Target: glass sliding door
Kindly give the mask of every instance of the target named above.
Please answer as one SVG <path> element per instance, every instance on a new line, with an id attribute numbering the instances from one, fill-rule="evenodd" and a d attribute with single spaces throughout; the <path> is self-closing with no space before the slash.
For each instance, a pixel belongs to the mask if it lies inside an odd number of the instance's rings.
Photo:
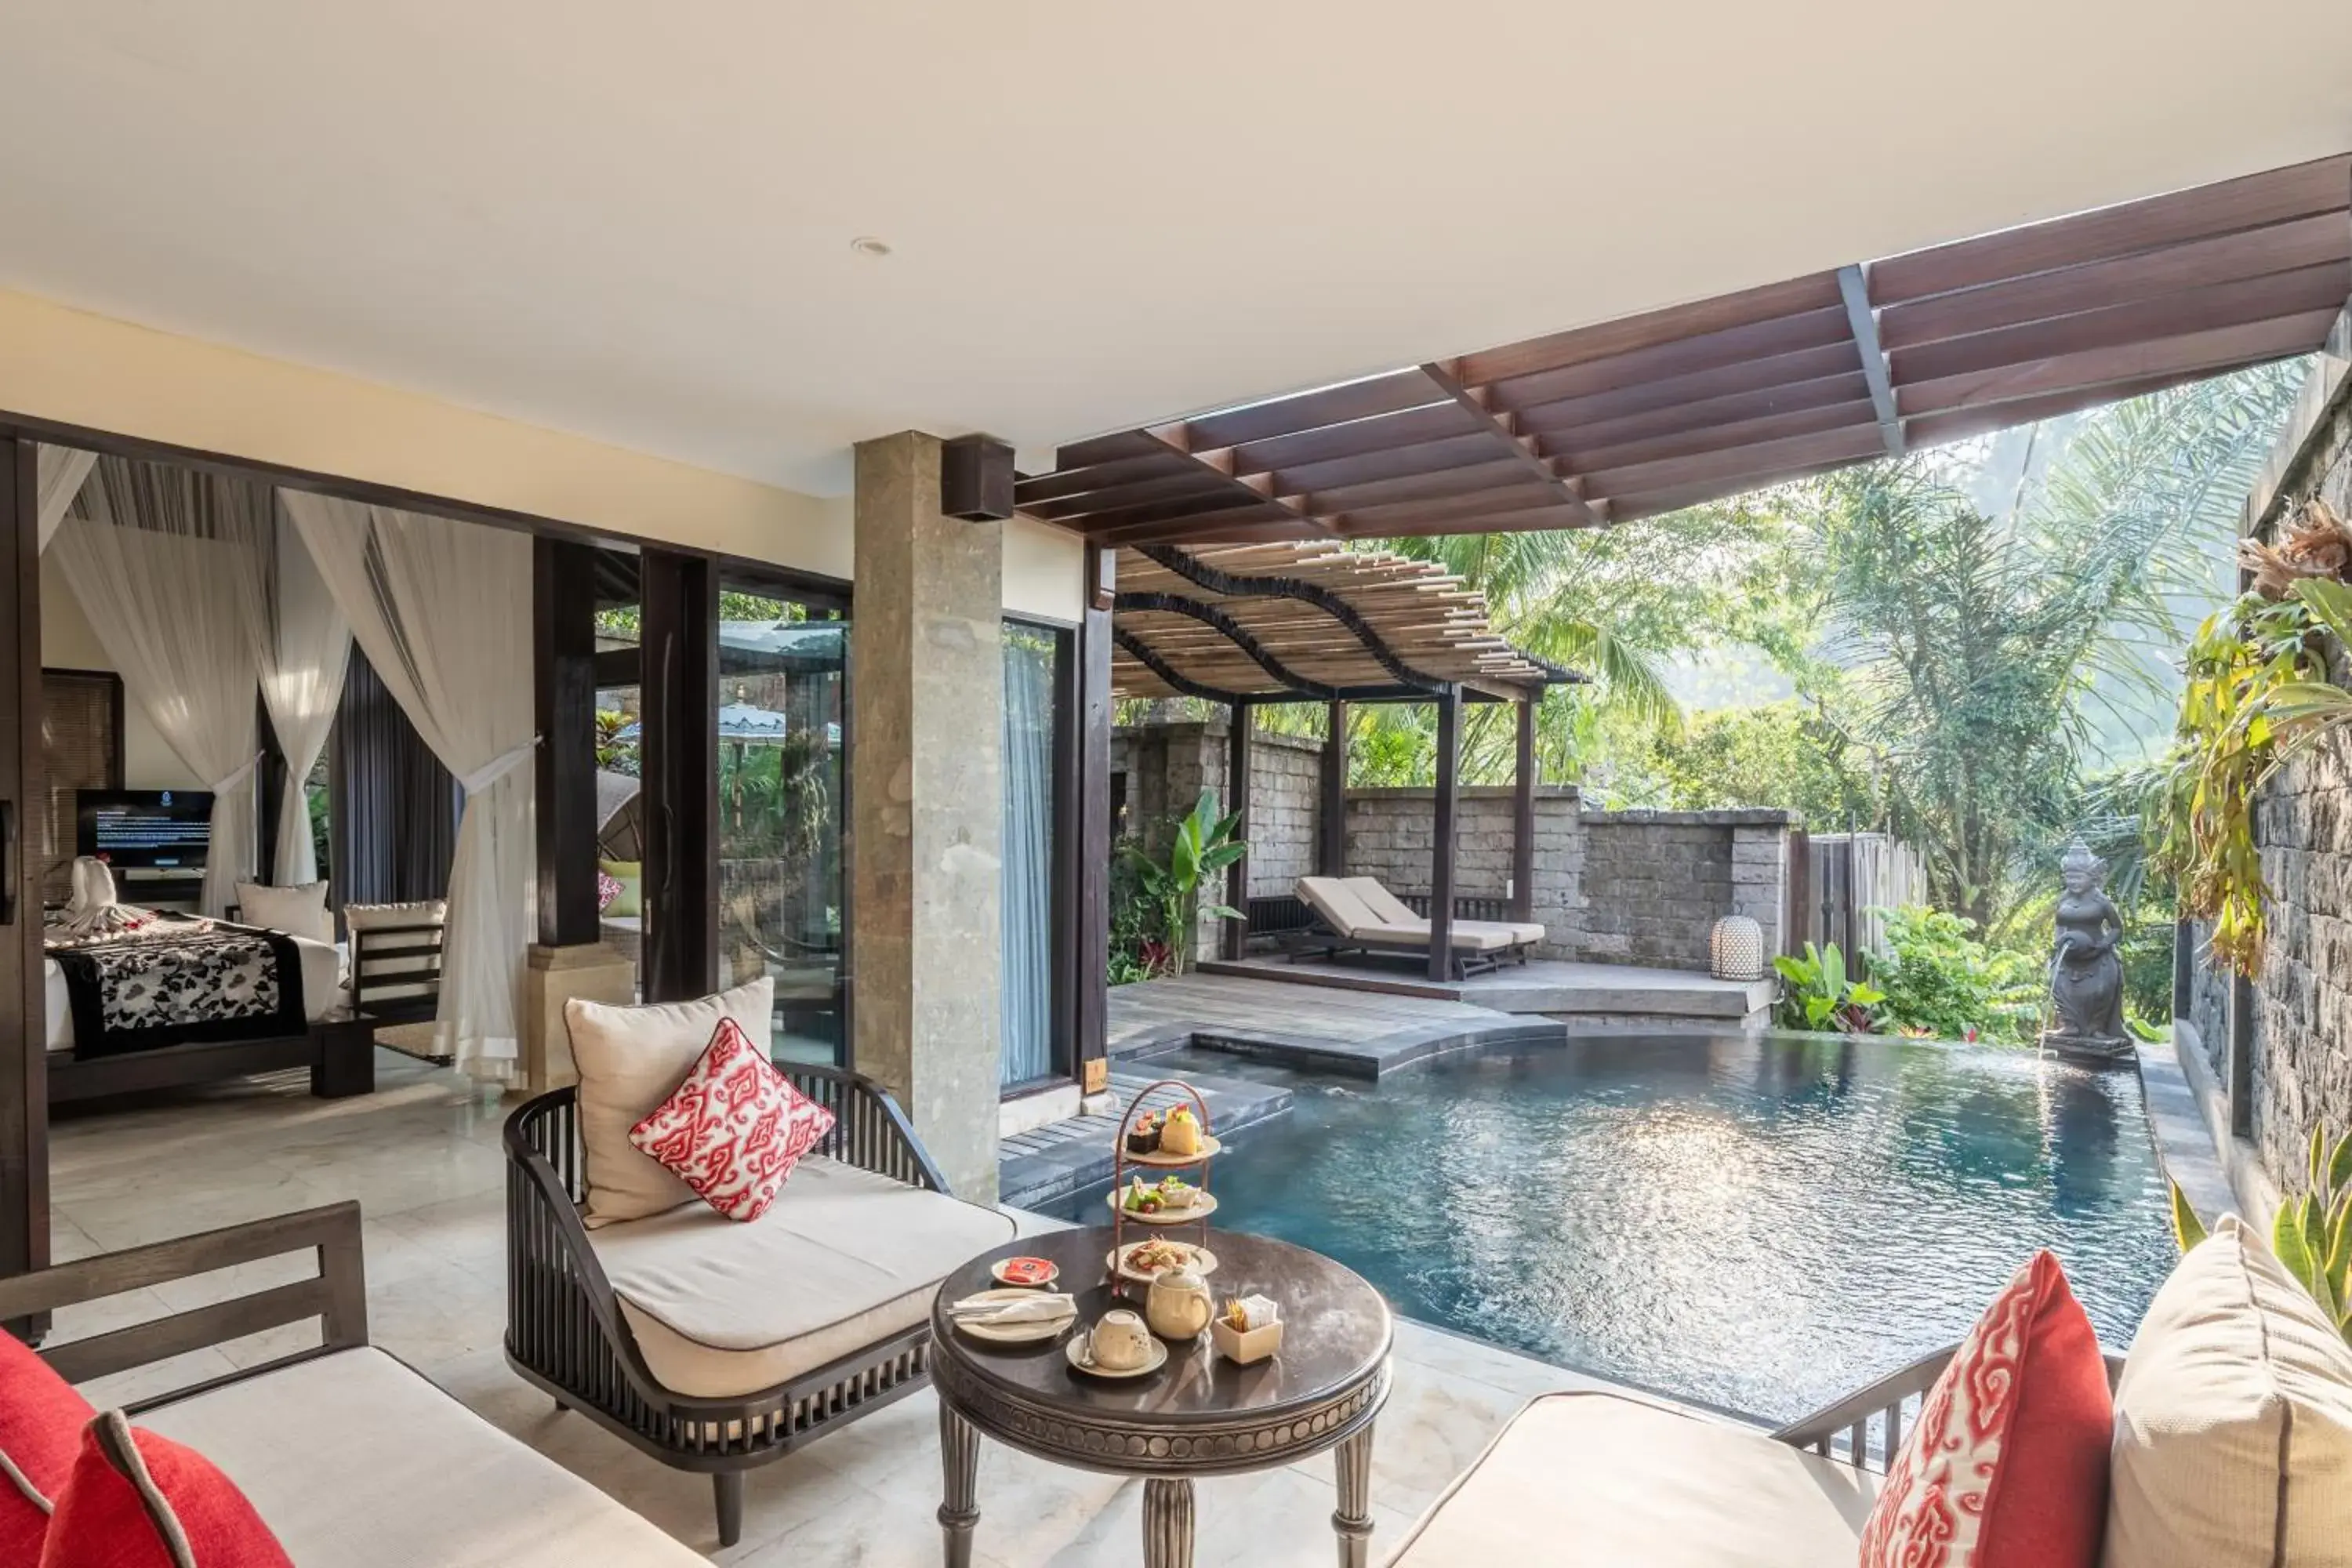
<path id="1" fill-rule="evenodd" d="M 848 633 L 845 607 L 722 578 L 719 625 L 717 856 L 719 984 L 726 988 L 768 974 L 775 984 L 773 1054 L 781 1058 L 845 1063 L 847 1056 L 845 850 Z"/>
<path id="2" fill-rule="evenodd" d="M 1003 813 L 1002 899 L 1003 967 L 1001 1086 L 1009 1089 L 1055 1079 L 1066 1071 L 1056 1041 L 1060 1023 L 1054 958 L 1057 884 L 1055 833 L 1059 778 L 1057 734 L 1066 634 L 1010 620 L 1003 626 L 1004 698 L 1003 765 Z"/>

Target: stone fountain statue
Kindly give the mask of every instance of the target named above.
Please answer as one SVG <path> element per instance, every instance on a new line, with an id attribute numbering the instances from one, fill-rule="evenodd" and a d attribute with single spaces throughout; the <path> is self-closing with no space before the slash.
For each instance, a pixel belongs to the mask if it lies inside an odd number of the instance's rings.
<path id="1" fill-rule="evenodd" d="M 2055 936 L 2050 971 L 2052 1026 L 2042 1032 L 2042 1045 L 2064 1056 L 2105 1062 L 2131 1059 L 2137 1050 L 2122 1019 L 2123 972 L 2116 947 L 2123 931 L 2120 912 L 2103 889 L 2105 864 L 2078 840 L 2070 847 L 2060 863 L 2064 890 L 2055 908 Z"/>

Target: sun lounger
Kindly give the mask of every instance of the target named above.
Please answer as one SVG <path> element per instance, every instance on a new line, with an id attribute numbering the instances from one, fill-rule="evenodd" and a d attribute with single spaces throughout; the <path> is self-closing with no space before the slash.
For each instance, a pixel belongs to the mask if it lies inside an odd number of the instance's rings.
<path id="1" fill-rule="evenodd" d="M 1337 957 L 1354 955 L 1392 957 L 1428 956 L 1432 939 L 1430 923 L 1391 893 L 1376 878 L 1305 877 L 1297 880 L 1297 892 L 1315 916 L 1318 928 L 1292 942 L 1293 958 L 1302 952 Z M 1456 979 L 1490 972 L 1508 962 L 1525 963 L 1528 949 L 1545 938 L 1545 928 L 1535 922 L 1454 921 L 1449 936 L 1450 966 Z"/>

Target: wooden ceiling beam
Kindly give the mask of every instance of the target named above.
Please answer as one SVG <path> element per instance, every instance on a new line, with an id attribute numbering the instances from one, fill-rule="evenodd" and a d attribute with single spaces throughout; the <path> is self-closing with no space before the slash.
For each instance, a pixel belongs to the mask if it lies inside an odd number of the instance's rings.
<path id="1" fill-rule="evenodd" d="M 2042 222 L 1890 258 L 1874 267 L 1873 300 L 1882 308 L 1922 298 L 2326 213 L 2343 212 L 2352 202 L 2352 156 L 2338 155 L 2249 176 Z"/>
<path id="2" fill-rule="evenodd" d="M 1609 391 L 1625 385 L 1717 370 L 1852 341 L 1843 303 L 1833 303 L 1824 308 L 1659 344 L 1608 358 L 1486 384 L 1496 408 L 1520 410 Z"/>
<path id="3" fill-rule="evenodd" d="M 2189 373 L 2219 374 L 2268 360 L 2313 352 L 2324 340 L 2337 313 L 2330 310 L 2048 358 L 1897 387 L 1897 399 L 1906 420 L 1926 414 L 1989 406 L 2080 389 Z"/>
<path id="4" fill-rule="evenodd" d="M 1406 370 L 1260 403 L 1182 422 L 1188 431 L 1192 450 L 1229 447 L 1399 412 L 1443 399 L 1417 371 Z"/>
<path id="5" fill-rule="evenodd" d="M 1517 476 L 1507 476 L 1504 480 L 1452 496 L 1400 499 L 1381 505 L 1365 505 L 1335 510 L 1326 514 L 1337 529 L 1358 535 L 1367 528 L 1387 528 L 1400 519 L 1414 517 L 1436 518 L 1467 516 L 1498 509 L 1521 510 L 1528 506 L 1560 504 L 1553 489 Z"/>
<path id="6" fill-rule="evenodd" d="M 1275 495 L 1301 495 L 1494 461 L 1497 451 L 1487 430 L 1474 429 L 1430 442 L 1423 442 L 1273 470 L 1270 476 Z"/>
<path id="7" fill-rule="evenodd" d="M 1765 386 L 1761 389 L 1676 403 L 1619 417 L 1576 423 L 1562 431 L 1580 447 L 1595 450 L 1657 438 L 1705 433 L 1754 420 L 1860 401 L 1868 404 L 1868 384 L 1857 367 L 1834 374 Z M 1555 437 L 1550 435 L 1538 435 L 1539 443 Z"/>
<path id="8" fill-rule="evenodd" d="M 1860 374 L 1858 357 L 1851 337 L 1842 333 L 1836 342 L 1791 353 L 1652 382 L 1615 387 L 1587 396 L 1517 410 L 1521 429 L 1535 434 L 1557 434 L 1569 443 L 1571 458 L 1578 427 L 1676 407 L 1684 404 L 1789 387 L 1831 376 Z"/>
<path id="9" fill-rule="evenodd" d="M 1840 300 L 1832 274 L 1822 273 L 1570 330 L 1464 356 L 1458 363 L 1458 374 L 1469 384 L 1483 385 L 1601 359 L 1612 358 L 1650 347 L 1835 305 Z"/>
<path id="10" fill-rule="evenodd" d="M 1349 519 L 1343 531 L 1349 538 L 1369 539 L 1441 536 L 1478 533 L 1570 531 L 1604 526 L 1606 511 L 1590 504 L 1574 509 L 1555 505 L 1505 510 L 1484 510 L 1468 515 L 1447 518 L 1412 517 L 1399 519 L 1384 526 L 1359 525 Z"/>
<path id="11" fill-rule="evenodd" d="M 2124 382 L 2097 384 L 2034 398 L 1914 417 L 1908 427 L 1914 447 L 1923 447 L 1987 434 L 2203 381 L 2217 374 L 2210 369 L 2200 368 Z"/>
<path id="12" fill-rule="evenodd" d="M 1612 498 L 1680 489 L 1760 474 L 1807 468 L 1822 463 L 1859 460 L 1883 455 L 1882 430 L 1874 424 L 1761 443 L 1700 455 L 1587 473 L 1587 486 L 1594 494 Z"/>
<path id="13" fill-rule="evenodd" d="M 1947 340 L 1902 352 L 1895 356 L 1895 375 L 1906 385 L 2072 353 L 2111 348 L 2337 308 L 2352 294 L 2352 261 L 2336 261 Z M 2352 216 L 2344 220 L 2348 238 L 2352 238 Z"/>
<path id="14" fill-rule="evenodd" d="M 1496 407 L 1491 389 L 1468 385 L 1462 378 L 1455 364 L 1433 363 L 1421 366 L 1423 374 L 1462 409 L 1481 420 L 1493 445 L 1534 479 L 1549 487 L 1560 503 L 1573 507 L 1581 503 L 1581 487 L 1569 475 L 1566 464 L 1548 458 L 1538 451 L 1533 438 L 1522 431 L 1514 414 Z"/>
<path id="15" fill-rule="evenodd" d="M 1192 497 L 1237 499 L 1230 479 L 1193 464 L 1172 474 L 1107 487 L 1055 499 L 1021 500 L 1019 509 L 1045 521 L 1082 525 L 1087 516 L 1159 501 L 1181 500 Z"/>
<path id="16" fill-rule="evenodd" d="M 1480 422 L 1454 403 L 1429 404 L 1390 414 L 1240 445 L 1234 448 L 1236 475 L 1273 471 L 1466 434 L 1480 428 Z"/>
<path id="17" fill-rule="evenodd" d="M 1691 456 L 1784 437 L 1876 424 L 1877 406 L 1866 396 L 1753 418 L 1715 425 L 1604 447 L 1580 445 L 1579 459 L 1587 472 Z"/>
<path id="18" fill-rule="evenodd" d="M 1539 485 L 1559 494 L 1557 486 L 1547 478 L 1538 478 L 1518 462 L 1499 457 L 1491 461 L 1339 488 L 1304 498 L 1308 510 L 1318 516 L 1336 516 L 1363 508 L 1402 501 L 1439 499 L 1515 484 Z"/>
<path id="19" fill-rule="evenodd" d="M 1180 455 L 1163 451 L 1076 468 L 1059 468 L 1048 473 L 1024 478 L 1016 483 L 1016 500 L 1024 510 L 1032 503 L 1058 500 L 1187 470 Z"/>
<path id="20" fill-rule="evenodd" d="M 2352 221 L 2331 212 L 2101 262 L 2052 271 L 1879 309 L 1879 327 L 1884 346 L 1897 351 L 2020 324 L 2275 273 L 2352 259 Z"/>
<path id="21" fill-rule="evenodd" d="M 1620 523 L 1661 515 L 1694 506 L 1832 472 L 1853 466 L 1853 458 L 1822 463 L 1796 470 L 1762 472 L 1672 490 L 1612 497 L 1612 514 Z"/>
<path id="22" fill-rule="evenodd" d="M 1841 268 L 1837 274 L 1843 307 L 1869 393 L 1885 452 L 1889 457 L 1903 456 L 1904 435 L 1894 395 L 1888 362 L 1880 342 L 1875 316 L 1870 303 L 1864 269 L 1857 265 Z"/>

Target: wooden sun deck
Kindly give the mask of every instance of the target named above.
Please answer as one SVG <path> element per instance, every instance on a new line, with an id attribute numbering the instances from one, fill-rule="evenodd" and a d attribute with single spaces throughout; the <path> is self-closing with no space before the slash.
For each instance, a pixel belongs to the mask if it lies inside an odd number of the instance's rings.
<path id="1" fill-rule="evenodd" d="M 1748 983 L 1718 980 L 1697 972 L 1632 965 L 1538 959 L 1460 981 L 1432 981 L 1415 962 L 1377 960 L 1347 962 L 1265 954 L 1232 961 L 1202 961 L 1201 974 L 1460 1005 L 1507 1014 L 1569 1016 L 1601 1022 L 1619 1017 L 1654 1023 L 1663 1019 L 1686 1019 L 1694 1025 L 1759 1022 L 1753 1016 L 1770 1005 L 1775 984 L 1769 980 Z M 1327 1008 L 1336 1004 L 1327 995 L 1309 1004 Z"/>

